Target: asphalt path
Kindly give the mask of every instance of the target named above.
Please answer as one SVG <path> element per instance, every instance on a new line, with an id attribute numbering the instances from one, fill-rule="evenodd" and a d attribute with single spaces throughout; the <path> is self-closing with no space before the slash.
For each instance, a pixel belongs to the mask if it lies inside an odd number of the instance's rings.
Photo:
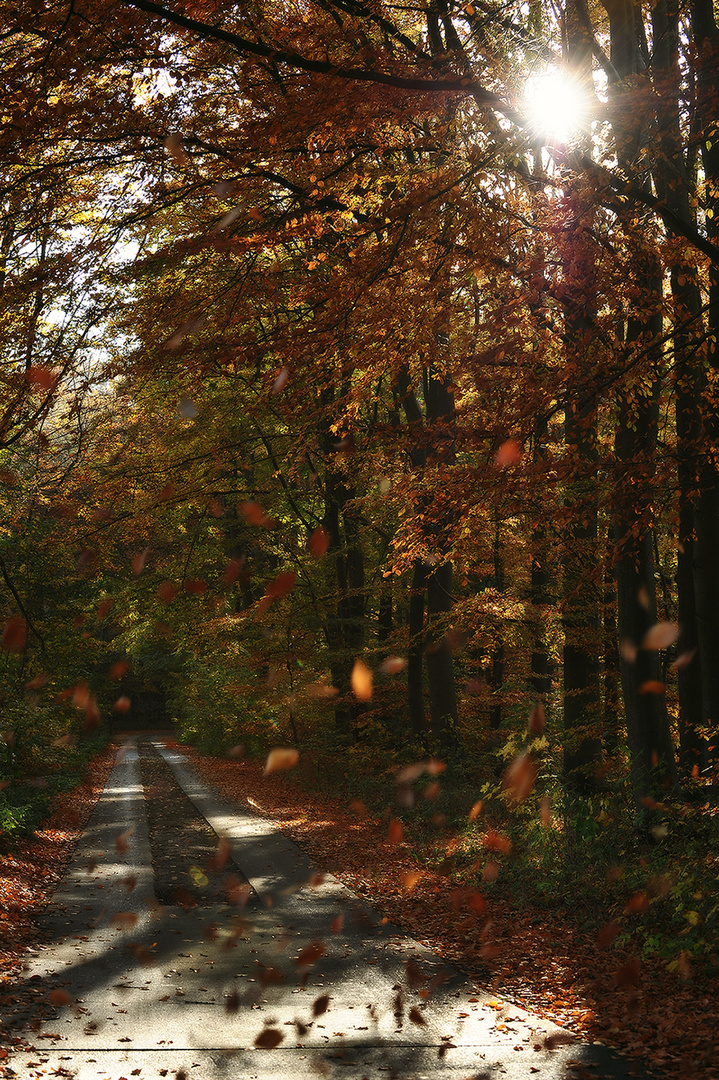
<path id="1" fill-rule="evenodd" d="M 223 872 L 238 875 L 227 902 L 192 908 L 157 905 L 136 744 L 131 739 L 121 751 L 72 862 L 43 918 L 43 944 L 28 954 L 24 976 L 0 1019 L 18 1041 L 0 1068 L 0 1075 L 20 1077 L 63 1076 L 86 1080 L 155 1080 L 211 1080 L 325 1077 L 355 1080 L 396 1077 L 405 1080 L 501 1080 L 576 1078 L 634 1080 L 645 1075 L 635 1062 L 622 1059 L 600 1044 L 585 1045 L 553 1024 L 487 992 L 387 921 L 329 874 L 319 875 L 305 854 L 268 821 L 217 796 L 178 752 L 154 742 L 183 789 L 232 854 Z"/>

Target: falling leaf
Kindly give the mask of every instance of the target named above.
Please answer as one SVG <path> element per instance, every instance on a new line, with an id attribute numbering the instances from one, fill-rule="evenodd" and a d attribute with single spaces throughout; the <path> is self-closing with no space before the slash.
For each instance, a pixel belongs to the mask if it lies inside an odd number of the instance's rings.
<path id="1" fill-rule="evenodd" d="M 395 656 L 387 656 L 380 666 L 380 669 L 384 674 L 391 675 L 397 674 L 404 669 L 406 665 L 406 661 L 403 657 Z"/>
<path id="2" fill-rule="evenodd" d="M 299 750 L 292 748 L 274 748 L 269 752 L 264 769 L 264 776 L 273 772 L 286 770 L 290 769 L 296 765 L 299 758 Z"/>
<path id="3" fill-rule="evenodd" d="M 188 578 L 183 582 L 185 591 L 190 595 L 200 596 L 207 590 L 207 584 L 204 580 L 192 578 Z"/>
<path id="4" fill-rule="evenodd" d="M 684 670 L 692 661 L 697 652 L 696 647 L 679 655 L 674 662 L 670 665 L 669 670 L 674 673 Z"/>
<path id="5" fill-rule="evenodd" d="M 409 1011 L 408 1016 L 411 1022 L 419 1026 L 426 1026 L 427 1022 L 422 1012 L 417 1006 L 412 1006 Z"/>
<path id="6" fill-rule="evenodd" d="M 500 833 L 493 829 L 489 829 L 483 839 L 484 847 L 488 850 L 493 851 L 499 854 L 508 854 L 511 850 L 511 842 L 508 837 Z"/>
<path id="7" fill-rule="evenodd" d="M 638 956 L 632 956 L 617 970 L 615 977 L 616 985 L 620 987 L 629 986 L 638 986 L 641 975 L 641 964 Z"/>
<path id="8" fill-rule="evenodd" d="M 289 366 L 284 366 L 277 375 L 273 383 L 271 390 L 272 395 L 278 395 L 287 383 L 289 376 Z"/>
<path id="9" fill-rule="evenodd" d="M 313 965 L 322 957 L 327 953 L 323 942 L 314 942 L 302 949 L 295 961 L 296 965 L 301 969 L 308 968 Z"/>
<path id="10" fill-rule="evenodd" d="M 613 942 L 620 932 L 620 927 L 617 922 L 613 921 L 604 926 L 598 933 L 596 941 L 599 948 L 608 948 Z"/>
<path id="11" fill-rule="evenodd" d="M 95 696 L 91 695 L 86 707 L 84 729 L 86 731 L 95 731 L 100 727 L 101 716 Z"/>
<path id="12" fill-rule="evenodd" d="M 330 535 L 322 526 L 318 526 L 311 534 L 308 543 L 308 547 L 312 555 L 316 558 L 321 558 L 328 550 L 330 543 Z"/>
<path id="13" fill-rule="evenodd" d="M 227 838 L 223 836 L 220 839 L 215 852 L 208 862 L 208 868 L 214 872 L 219 872 L 223 869 L 231 855 L 232 849 L 231 845 Z"/>
<path id="14" fill-rule="evenodd" d="M 129 848 L 128 841 L 134 831 L 134 826 L 132 826 L 124 832 L 118 835 L 115 840 L 115 845 L 119 854 L 123 855 L 127 854 L 128 848 Z"/>
<path id="15" fill-rule="evenodd" d="M 363 820 L 367 819 L 368 815 L 368 811 L 365 803 L 359 800 L 352 800 L 349 804 L 350 811 L 358 817 Z"/>
<path id="16" fill-rule="evenodd" d="M 663 693 L 665 689 L 665 684 L 658 680 L 648 680 L 639 685 L 638 692 L 641 694 L 657 693 L 658 694 Z"/>
<path id="17" fill-rule="evenodd" d="M 14 616 L 9 619 L 5 625 L 2 636 L 2 647 L 5 652 L 20 652 L 25 648 L 27 637 L 27 627 L 25 619 L 19 616 Z"/>
<path id="18" fill-rule="evenodd" d="M 113 710 L 118 713 L 128 713 L 131 707 L 131 699 L 126 695 L 121 695 L 115 702 L 113 706 Z"/>
<path id="19" fill-rule="evenodd" d="M 469 813 L 468 818 L 470 822 L 476 820 L 482 810 L 483 804 L 483 800 L 477 800 L 473 805 Z"/>
<path id="20" fill-rule="evenodd" d="M 398 784 L 407 784 L 412 782 L 420 776 L 425 770 L 426 766 L 426 762 L 418 762 L 404 767 L 397 775 L 396 780 Z"/>
<path id="21" fill-rule="evenodd" d="M 327 1011 L 329 1004 L 330 996 L 325 994 L 314 1000 L 312 1007 L 312 1016 L 317 1017 L 322 1015 Z"/>
<path id="22" fill-rule="evenodd" d="M 48 368 L 41 365 L 31 365 L 25 372 L 27 380 L 35 387 L 42 390 L 47 391 L 53 390 L 59 381 L 58 375 Z"/>
<path id="23" fill-rule="evenodd" d="M 44 673 L 40 673 L 32 678 L 27 682 L 25 683 L 24 688 L 28 690 L 34 690 L 43 688 L 50 680 L 50 676 Z"/>
<path id="24" fill-rule="evenodd" d="M 542 701 L 535 703 L 530 710 L 528 724 L 528 729 L 530 734 L 536 736 L 541 736 L 544 732 L 546 720 L 545 719 L 545 710 Z"/>
<path id="25" fill-rule="evenodd" d="M 240 1003 L 240 996 L 237 990 L 233 990 L 225 995 L 225 1010 L 228 1014 L 233 1015 L 238 1011 Z"/>
<path id="26" fill-rule="evenodd" d="M 339 933 L 343 930 L 344 924 L 344 914 L 339 914 L 331 921 L 330 925 L 330 929 L 332 933 Z"/>
<path id="27" fill-rule="evenodd" d="M 130 664 L 128 660 L 124 659 L 117 662 L 111 666 L 108 676 L 112 681 L 119 681 L 128 671 L 130 667 Z"/>
<path id="28" fill-rule="evenodd" d="M 351 675 L 351 684 L 352 690 L 358 701 L 367 701 L 372 698 L 373 690 L 373 678 L 371 670 L 358 658 L 355 662 Z"/>
<path id="29" fill-rule="evenodd" d="M 400 879 L 403 887 L 406 891 L 412 891 L 421 880 L 422 875 L 418 872 L 406 872 L 402 874 Z"/>
<path id="30" fill-rule="evenodd" d="M 271 1049 L 276 1047 L 284 1040 L 284 1034 L 277 1029 L 269 1028 L 265 1028 L 257 1037 L 254 1043 L 255 1047 L 265 1049 Z"/>
<path id="31" fill-rule="evenodd" d="M 182 136 L 178 133 L 172 133 L 165 138 L 164 143 L 164 147 L 176 163 L 183 166 L 187 164 L 189 160 L 183 148 Z"/>
<path id="32" fill-rule="evenodd" d="M 339 692 L 337 687 L 331 686 L 324 682 L 317 682 L 306 685 L 305 691 L 310 698 L 321 699 L 328 699 L 337 696 Z"/>
<path id="33" fill-rule="evenodd" d="M 656 624 L 649 629 L 643 638 L 641 648 L 648 650 L 655 650 L 666 649 L 676 641 L 679 634 L 679 625 L 674 622 L 664 621 Z"/>
<path id="34" fill-rule="evenodd" d="M 227 587 L 236 581 L 239 576 L 245 561 L 245 557 L 243 556 L 240 558 L 234 558 L 229 560 L 223 572 L 220 582 L 222 586 Z"/>
<path id="35" fill-rule="evenodd" d="M 198 410 L 194 403 L 188 398 L 184 397 L 180 399 L 177 408 L 177 415 L 184 418 L 191 419 L 197 418 Z M 170 340 L 175 340 L 174 338 Z"/>
<path id="36" fill-rule="evenodd" d="M 508 439 L 500 445 L 495 455 L 495 464 L 500 468 L 506 468 L 518 464 L 522 456 L 522 448 L 520 443 L 514 439 Z"/>
<path id="37" fill-rule="evenodd" d="M 650 903 L 650 899 L 646 892 L 640 891 L 632 896 L 625 906 L 625 913 L 644 913 L 648 910 Z"/>
<path id="38" fill-rule="evenodd" d="M 517 756 L 507 769 L 503 778 L 503 785 L 507 791 L 511 801 L 516 804 L 524 801 L 529 795 L 534 784 L 539 768 L 537 761 L 533 759 L 529 753 L 523 752 Z"/>
<path id="39" fill-rule="evenodd" d="M 63 989 L 53 989 L 49 995 L 49 999 L 52 1004 L 56 1006 L 63 1006 L 71 1003 L 75 1000 L 70 993 Z"/>
<path id="40" fill-rule="evenodd" d="M 650 600 L 649 593 L 645 585 L 643 583 L 638 590 L 637 595 L 637 601 L 644 610 L 648 610 L 650 606 Z"/>
<path id="41" fill-rule="evenodd" d="M 167 581 L 160 584 L 157 589 L 157 597 L 164 603 L 170 603 L 177 596 L 179 591 L 178 586 L 171 582 Z"/>
<path id="42" fill-rule="evenodd" d="M 440 774 L 446 770 L 447 764 L 438 759 L 430 758 L 426 764 L 426 771 L 431 776 L 435 776 Z"/>
<path id="43" fill-rule="evenodd" d="M 132 571 L 135 576 L 139 576 L 142 572 L 145 566 L 148 557 L 150 553 L 150 547 L 146 547 L 143 551 L 135 556 L 132 561 Z"/>
<path id="44" fill-rule="evenodd" d="M 569 1045 L 575 1043 L 576 1037 L 567 1032 L 554 1032 L 544 1038 L 544 1045 L 546 1049 L 551 1050 L 563 1045 Z"/>
<path id="45" fill-rule="evenodd" d="M 270 529 L 274 527 L 275 522 L 265 512 L 261 505 L 254 501 L 244 501 L 240 503 L 238 508 L 248 522 L 250 524 L 263 527 Z"/>
<path id="46" fill-rule="evenodd" d="M 635 643 L 629 639 L 625 638 L 620 643 L 620 653 L 625 662 L 632 663 L 636 662 L 637 654 L 638 651 Z"/>
<path id="47" fill-rule="evenodd" d="M 402 842 L 404 835 L 403 824 L 397 819 L 394 818 L 390 820 L 387 838 L 389 843 L 395 845 Z"/>
<path id="48" fill-rule="evenodd" d="M 129 911 L 125 912 L 117 912 L 110 920 L 111 924 L 121 929 L 130 929 L 134 928 L 138 921 L 139 916 L 136 912 Z"/>

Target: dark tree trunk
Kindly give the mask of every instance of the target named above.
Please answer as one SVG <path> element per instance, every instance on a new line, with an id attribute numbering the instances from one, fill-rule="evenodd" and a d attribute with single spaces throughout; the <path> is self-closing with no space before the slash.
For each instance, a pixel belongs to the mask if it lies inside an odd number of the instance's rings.
<path id="1" fill-rule="evenodd" d="M 407 671 L 407 680 L 408 702 L 411 728 L 415 734 L 422 735 L 427 728 L 424 702 L 423 679 L 425 592 L 425 569 L 421 560 L 417 560 L 414 564 L 409 603 L 409 641 Z"/>

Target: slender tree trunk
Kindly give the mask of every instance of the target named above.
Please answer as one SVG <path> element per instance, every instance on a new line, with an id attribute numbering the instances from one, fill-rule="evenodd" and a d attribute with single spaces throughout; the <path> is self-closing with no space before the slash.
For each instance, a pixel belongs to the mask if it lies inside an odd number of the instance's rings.
<path id="1" fill-rule="evenodd" d="M 409 603 L 409 641 L 407 671 L 407 682 L 408 702 L 411 728 L 416 735 L 423 735 L 427 729 L 424 700 L 423 677 L 425 594 L 425 569 L 422 560 L 417 560 L 414 564 Z"/>

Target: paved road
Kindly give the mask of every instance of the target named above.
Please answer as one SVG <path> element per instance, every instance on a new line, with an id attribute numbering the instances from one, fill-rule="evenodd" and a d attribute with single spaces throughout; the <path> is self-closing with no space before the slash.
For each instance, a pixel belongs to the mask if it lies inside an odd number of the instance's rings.
<path id="1" fill-rule="evenodd" d="M 228 903 L 190 910 L 157 906 L 136 747 L 131 740 L 120 754 L 94 814 L 45 918 L 49 941 L 30 955 L 16 1004 L 5 1009 L 2 1024 L 14 1025 L 24 1040 L 1 1067 L 9 1077 L 69 1076 L 84 1080 L 155 1080 L 227 1080 L 231 1078 L 340 1077 L 346 1080 L 385 1078 L 508 1080 L 605 1077 L 628 1080 L 643 1074 L 599 1045 L 584 1046 L 550 1023 L 489 995 L 388 923 L 329 874 L 320 882 L 305 854 L 263 819 L 219 800 L 180 754 L 155 743 L 185 791 L 217 833 L 229 840 L 233 859 L 253 889 L 244 907 Z"/>

